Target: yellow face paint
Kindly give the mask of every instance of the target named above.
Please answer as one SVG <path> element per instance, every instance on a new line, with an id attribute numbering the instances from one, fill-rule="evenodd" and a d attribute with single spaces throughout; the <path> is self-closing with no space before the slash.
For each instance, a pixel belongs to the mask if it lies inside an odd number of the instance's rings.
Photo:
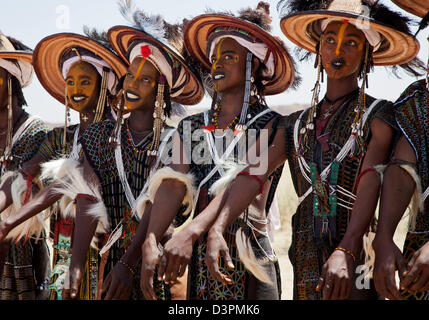
<path id="1" fill-rule="evenodd" d="M 0 78 L 0 85 L 3 85 L 4 83 L 4 82 L 3 78 Z"/>
<path id="2" fill-rule="evenodd" d="M 340 28 L 338 36 L 338 44 L 336 50 L 336 55 L 339 56 L 340 54 L 340 49 L 344 38 L 344 34 L 348 26 L 348 23 L 343 23 Z"/>
<path id="3" fill-rule="evenodd" d="M 221 50 L 222 44 L 226 38 L 222 38 L 218 44 L 217 48 L 216 57 L 216 61 L 212 66 L 213 70 L 217 69 L 216 68 L 217 63 L 220 61 L 221 54 Z"/>
<path id="4" fill-rule="evenodd" d="M 146 59 L 142 59 L 141 63 L 136 73 L 135 78 L 135 79 L 139 79 L 138 78 L 144 65 L 146 61 Z"/>

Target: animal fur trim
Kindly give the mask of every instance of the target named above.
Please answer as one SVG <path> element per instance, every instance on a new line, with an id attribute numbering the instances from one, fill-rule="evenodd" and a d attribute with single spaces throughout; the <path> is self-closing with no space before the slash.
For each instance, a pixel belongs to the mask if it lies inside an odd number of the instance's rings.
<path id="1" fill-rule="evenodd" d="M 219 194 L 230 186 L 240 172 L 241 172 L 248 167 L 248 164 L 240 164 L 233 162 L 228 162 L 230 163 L 226 163 L 223 167 L 225 170 L 225 174 L 220 178 L 210 187 L 209 191 L 211 194 L 215 196 Z"/>
<path id="2" fill-rule="evenodd" d="M 146 206 L 149 202 L 153 204 L 156 193 L 163 180 L 169 179 L 173 179 L 178 180 L 184 184 L 186 188 L 186 193 L 182 203 L 184 205 L 188 204 L 187 208 L 183 215 L 186 216 L 192 211 L 196 202 L 195 196 L 196 194 L 195 181 L 195 177 L 191 173 L 185 174 L 174 170 L 168 167 L 164 167 L 164 168 L 157 170 L 150 179 L 147 191 L 143 193 L 137 198 L 136 203 L 136 212 L 139 219 L 141 219 L 144 212 Z"/>
<path id="3" fill-rule="evenodd" d="M 23 204 L 27 190 L 27 182 L 20 171 L 9 172 L 11 171 L 5 173 L 1 179 L 1 185 L 11 178 L 12 179 L 11 188 L 11 192 L 13 203 L 5 210 L 1 214 L 1 219 L 3 220 L 18 213 Z M 44 231 L 48 231 L 48 224 L 45 220 L 42 212 L 20 224 L 9 232 L 6 239 L 12 239 L 16 241 L 30 237 L 35 237 L 36 239 L 40 239 Z M 32 193 L 29 198 L 32 199 Z"/>
<path id="4" fill-rule="evenodd" d="M 105 206 L 100 192 L 97 187 L 89 185 L 83 176 L 83 170 L 78 161 L 71 159 L 62 158 L 44 163 L 42 167 L 41 179 L 44 181 L 55 181 L 55 186 L 53 190 L 56 193 L 64 194 L 63 195 L 59 202 L 59 213 L 62 218 L 71 218 L 75 219 L 76 215 L 76 206 L 75 199 L 77 194 L 82 193 L 88 194 L 96 197 L 99 201 L 90 206 L 90 207 L 86 213 L 98 222 L 96 233 L 106 233 L 110 230 L 110 225 L 106 207 Z M 91 244 L 95 248 L 97 248 L 98 239 L 94 237 Z"/>
<path id="5" fill-rule="evenodd" d="M 237 249 L 241 262 L 245 265 L 246 269 L 250 272 L 259 280 L 263 282 L 268 284 L 273 285 L 273 283 L 266 271 L 266 266 L 271 263 L 270 259 L 265 257 L 261 258 L 257 258 L 254 253 L 250 239 L 246 234 L 244 230 L 240 227 L 236 232 L 235 236 Z"/>

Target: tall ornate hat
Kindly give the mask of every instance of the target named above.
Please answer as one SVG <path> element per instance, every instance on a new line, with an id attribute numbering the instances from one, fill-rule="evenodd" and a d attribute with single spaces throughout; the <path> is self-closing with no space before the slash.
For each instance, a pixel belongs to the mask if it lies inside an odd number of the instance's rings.
<path id="1" fill-rule="evenodd" d="M 106 41 L 104 42 L 92 32 L 92 36 L 87 36 L 71 33 L 60 33 L 48 36 L 41 40 L 37 45 L 34 52 L 33 62 L 36 74 L 43 87 L 56 99 L 63 104 L 65 103 L 65 90 L 66 86 L 65 79 L 68 70 L 72 64 L 80 60 L 87 62 L 94 66 L 101 76 L 103 75 L 103 69 L 108 74 L 106 78 L 107 82 L 106 85 L 111 94 L 115 94 L 116 86 L 120 77 L 126 73 L 127 67 L 125 63 L 108 47 L 109 44 L 106 35 Z M 86 34 L 90 35 L 90 32 L 86 30 Z"/>
<path id="2" fill-rule="evenodd" d="M 204 91 L 199 74 L 195 73 L 184 59 L 182 33 L 179 25 L 170 25 L 160 16 L 149 16 L 141 10 L 133 8 L 132 1 L 123 1 L 120 5 L 120 9 L 123 15 L 133 26 L 116 26 L 109 29 L 108 36 L 111 44 L 120 57 L 125 61 L 130 64 L 135 57 L 142 55 L 141 48 L 147 46 L 149 55 L 145 58 L 153 64 L 161 74 L 165 76 L 170 89 L 170 96 L 172 101 L 185 105 L 193 105 L 198 103 L 203 99 Z"/>
<path id="3" fill-rule="evenodd" d="M 32 50 L 21 43 L 17 40 L 10 37 L 6 37 L 0 30 L 0 66 L 7 70 L 8 72 L 17 78 L 21 85 L 21 87 L 26 87 L 31 83 L 33 71 L 32 62 Z"/>
<path id="4" fill-rule="evenodd" d="M 238 16 L 228 13 L 209 13 L 198 16 L 189 21 L 185 28 L 184 35 L 184 39 L 185 45 L 190 54 L 200 61 L 209 71 L 211 68 L 211 63 L 209 59 L 210 52 L 213 48 L 213 44 L 222 37 L 232 37 L 242 45 L 249 49 L 252 53 L 262 61 L 266 67 L 263 81 L 265 95 L 272 95 L 280 93 L 284 91 L 293 85 L 296 79 L 294 62 L 288 51 L 281 40 L 270 34 L 270 28 L 269 5 L 265 3 L 260 2 L 256 10 L 248 9 L 240 11 Z"/>
<path id="5" fill-rule="evenodd" d="M 294 43 L 312 53 L 316 53 L 316 49 L 322 33 L 327 24 L 332 21 L 346 21 L 354 25 L 363 32 L 373 48 L 372 58 L 374 65 L 392 66 L 406 64 L 415 58 L 419 51 L 419 43 L 411 34 L 409 27 L 409 19 L 397 12 L 391 10 L 377 1 L 369 0 L 294 0 L 288 1 L 282 0 L 279 5 L 287 15 L 281 19 L 281 28 L 284 34 Z"/>
<path id="6" fill-rule="evenodd" d="M 393 2 L 403 9 L 413 14 L 423 18 L 429 11 L 429 1 L 427 0 L 392 0 Z"/>

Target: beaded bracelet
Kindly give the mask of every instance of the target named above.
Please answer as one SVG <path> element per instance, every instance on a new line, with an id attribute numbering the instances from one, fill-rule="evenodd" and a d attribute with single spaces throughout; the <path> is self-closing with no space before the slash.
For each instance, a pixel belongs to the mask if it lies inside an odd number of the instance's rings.
<path id="1" fill-rule="evenodd" d="M 133 276 L 135 275 L 136 269 L 138 267 L 133 267 L 128 264 L 121 259 L 120 258 L 119 262 L 128 269 Z"/>
<path id="2" fill-rule="evenodd" d="M 263 193 L 264 188 L 264 184 L 261 180 L 260 178 L 255 175 L 250 174 L 248 171 L 243 171 L 239 173 L 238 172 L 237 177 L 241 175 L 247 175 L 252 177 L 256 179 L 260 185 L 260 190 L 259 195 Z"/>
<path id="3" fill-rule="evenodd" d="M 348 254 L 353 258 L 353 262 L 357 261 L 356 260 L 356 258 L 354 254 L 350 251 L 346 249 L 341 247 L 337 247 L 336 249 L 335 247 L 335 250 L 339 250 L 344 252 Z"/>

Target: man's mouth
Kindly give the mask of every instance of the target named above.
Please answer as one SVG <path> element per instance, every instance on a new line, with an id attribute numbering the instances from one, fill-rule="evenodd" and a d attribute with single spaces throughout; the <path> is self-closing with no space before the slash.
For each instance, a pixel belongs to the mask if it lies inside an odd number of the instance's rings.
<path id="1" fill-rule="evenodd" d="M 78 103 L 82 102 L 83 101 L 88 98 L 86 95 L 72 95 L 71 98 L 73 102 Z"/>
<path id="2" fill-rule="evenodd" d="M 346 65 L 346 63 L 344 59 L 340 58 L 341 59 L 336 59 L 332 60 L 330 64 L 331 64 L 332 68 L 339 70 L 340 69 Z"/>
<path id="3" fill-rule="evenodd" d="M 134 102 L 134 101 L 138 101 L 140 98 L 140 96 L 136 93 L 132 91 L 128 90 L 126 92 L 126 97 L 127 101 Z"/>
<path id="4" fill-rule="evenodd" d="M 213 75 L 213 80 L 216 81 L 221 80 L 225 78 L 225 76 L 224 72 L 222 72 L 216 71 L 218 72 L 214 72 Z"/>

